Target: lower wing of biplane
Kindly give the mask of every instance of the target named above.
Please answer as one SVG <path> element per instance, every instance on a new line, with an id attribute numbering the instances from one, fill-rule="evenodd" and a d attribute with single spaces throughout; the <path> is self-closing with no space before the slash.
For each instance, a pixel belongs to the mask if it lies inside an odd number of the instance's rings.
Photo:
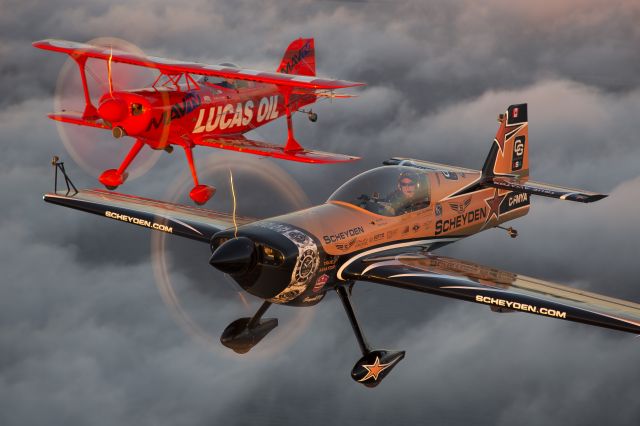
<path id="1" fill-rule="evenodd" d="M 115 189 L 127 179 L 127 169 L 144 146 L 171 151 L 171 144 L 183 148 L 195 183 L 189 197 L 198 204 L 205 204 L 215 192 L 215 188 L 199 183 L 191 149 L 198 145 L 225 149 L 293 161 L 312 163 L 335 163 L 358 160 L 358 157 L 304 149 L 295 139 L 291 115 L 297 111 L 305 112 L 313 122 L 318 115 L 300 108 L 322 98 L 337 98 L 350 96 L 334 94 L 335 90 L 363 85 L 343 80 L 320 78 L 315 75 L 314 39 L 298 39 L 290 44 L 276 73 L 239 68 L 228 64 L 212 65 L 147 56 L 89 44 L 50 39 L 32 43 L 36 48 L 68 54 L 78 64 L 86 104 L 83 112 L 63 111 L 52 113 L 49 117 L 60 122 L 111 130 L 115 138 L 129 136 L 135 138 L 136 142 L 118 168 L 106 170 L 98 180 L 109 189 Z M 200 121 L 204 116 L 204 106 L 200 104 L 199 92 L 205 80 L 194 79 L 193 75 L 224 80 L 216 92 L 222 93 L 230 88 L 221 86 L 231 81 L 247 81 L 269 85 L 275 96 L 280 94 L 288 128 L 286 143 L 282 145 L 246 139 L 240 135 L 267 122 L 244 125 L 234 136 L 218 136 L 214 130 L 199 135 L 174 123 L 174 114 L 179 121 L 187 113 L 198 114 L 196 110 L 200 108 Z M 150 88 L 136 91 L 113 91 L 111 63 L 121 63 L 158 70 L 159 76 Z M 87 81 L 86 63 L 89 58 L 104 60 L 108 69 L 109 91 L 101 96 L 97 108 L 92 102 Z M 252 116 L 259 117 L 260 109 L 254 99 L 257 110 Z M 167 93 L 177 95 L 175 105 Z M 208 95 L 204 98 L 211 102 Z"/>
<path id="2" fill-rule="evenodd" d="M 408 290 L 423 292 L 488 305 L 494 312 L 521 312 L 608 328 L 636 334 L 640 334 L 640 305 L 632 302 L 617 299 L 480 265 L 475 263 L 446 257 L 433 255 L 427 252 L 406 250 L 358 257 L 344 264 L 338 273 L 342 279 L 368 281 Z"/>

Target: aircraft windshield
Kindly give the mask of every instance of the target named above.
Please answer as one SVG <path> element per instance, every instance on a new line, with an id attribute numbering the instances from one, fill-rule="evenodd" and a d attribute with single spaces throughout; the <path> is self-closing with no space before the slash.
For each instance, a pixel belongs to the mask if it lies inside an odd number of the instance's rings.
<path id="1" fill-rule="evenodd" d="M 206 76 L 202 76 L 197 82 L 200 84 L 214 85 L 219 86 L 224 88 L 228 88 L 232 89 L 235 88 L 234 80 L 226 79 L 220 77 Z"/>
<path id="2" fill-rule="evenodd" d="M 430 195 L 428 178 L 425 172 L 414 168 L 402 166 L 386 166 L 367 171 L 355 177 L 344 184 L 330 196 L 329 201 L 340 201 L 355 205 L 373 213 L 388 216 L 398 216 L 413 211 L 428 207 L 430 202 Z"/>

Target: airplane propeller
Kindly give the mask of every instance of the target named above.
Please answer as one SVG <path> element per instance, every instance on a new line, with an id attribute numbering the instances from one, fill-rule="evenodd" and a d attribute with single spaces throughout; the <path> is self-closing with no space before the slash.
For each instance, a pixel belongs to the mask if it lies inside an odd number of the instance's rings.
<path id="1" fill-rule="evenodd" d="M 250 270 L 252 265 L 255 265 L 257 258 L 256 248 L 254 242 L 250 239 L 246 237 L 236 237 L 225 242 L 219 247 L 215 251 L 212 255 L 209 261 L 210 265 L 224 273 L 232 275 L 245 273 Z"/>
<path id="2" fill-rule="evenodd" d="M 86 64 L 87 81 L 92 102 L 94 119 L 112 128 L 112 135 L 89 127 L 59 123 L 57 127 L 66 149 L 75 162 L 91 175 L 97 177 L 111 164 L 118 164 L 130 149 L 135 139 L 122 137 L 135 135 L 136 127 L 145 124 L 145 106 L 129 90 L 151 85 L 156 77 L 151 69 L 113 62 L 108 68 L 103 62 L 89 59 Z M 191 291 L 184 288 L 180 270 L 174 263 L 176 256 L 185 263 L 194 262 L 175 247 L 178 243 L 162 233 L 151 233 L 151 257 L 156 284 L 165 304 L 178 324 L 192 337 L 218 353 L 233 354 L 219 344 L 219 337 L 224 328 L 226 319 L 217 314 L 213 319 L 201 313 Z M 199 173 L 202 179 L 217 174 L 214 180 L 224 182 L 228 177 L 230 167 L 240 180 L 251 181 L 252 193 L 270 193 L 269 204 L 280 205 L 282 213 L 311 206 L 306 195 L 290 176 L 270 160 L 217 152 L 209 157 L 200 158 Z M 285 320 L 254 352 L 266 356 L 281 352 L 299 335 L 305 331 L 314 313 L 314 309 L 277 312 Z M 86 106 L 77 64 L 70 58 L 62 68 L 58 80 L 54 102 L 56 111 L 82 111 Z M 255 256 L 252 241 L 231 241 L 216 255 L 212 255 L 211 261 L 221 272 L 233 273 L 249 266 Z M 238 290 L 237 284 L 226 275 L 217 274 L 214 282 L 198 284 L 209 289 L 215 288 L 214 296 L 230 298 L 240 302 L 241 309 L 232 308 L 234 317 L 255 312 L 260 300 Z M 128 169 L 129 180 L 141 176 L 153 166 L 163 151 L 143 149 Z M 167 190 L 161 198 L 169 202 L 184 202 L 178 198 L 187 192 L 192 182 L 188 170 L 184 171 L 166 186 Z M 100 38 L 87 43 L 140 54 L 141 50 L 131 43 L 116 38 Z M 229 192 L 221 189 L 215 204 L 208 208 L 221 211 L 231 211 Z M 239 212 L 256 217 L 265 216 L 264 212 L 248 210 Z M 243 256 L 237 256 L 235 246 L 243 244 Z M 216 273 L 205 264 L 207 278 Z M 244 188 L 239 184 L 239 197 L 243 198 Z M 118 139 L 118 146 L 114 148 L 114 137 Z M 280 198 L 281 202 L 273 204 L 273 200 Z"/>
<path id="3" fill-rule="evenodd" d="M 76 126 L 56 121 L 57 128 L 66 150 L 76 163 L 92 176 L 97 177 L 103 172 L 106 166 L 119 164 L 136 140 L 132 138 L 121 139 L 114 148 L 114 140 L 126 135 L 135 136 L 136 132 L 147 125 L 148 117 L 137 112 L 144 110 L 140 101 L 127 91 L 151 85 L 157 76 L 155 70 L 118 63 L 111 63 L 100 60 L 88 59 L 85 66 L 88 87 L 92 108 L 85 108 L 86 102 L 78 66 L 73 59 L 68 58 L 58 76 L 54 98 L 55 111 L 65 113 L 84 110 L 92 120 L 96 120 L 96 127 L 112 127 L 112 135 L 86 126 Z M 162 151 L 143 149 L 128 169 L 130 179 L 134 179 L 146 173 L 160 157 Z M 106 37 L 92 40 L 88 43 L 137 54 L 143 54 L 142 50 L 130 42 L 118 38 Z"/>
<path id="4" fill-rule="evenodd" d="M 231 357 L 234 353 L 220 344 L 222 332 L 224 344 L 226 334 L 235 321 L 225 329 L 227 322 L 242 316 L 252 316 L 260 306 L 261 300 L 244 292 L 228 274 L 241 274 L 255 262 L 257 254 L 253 240 L 241 236 L 227 240 L 211 255 L 210 264 L 221 272 L 217 272 L 199 258 L 195 261 L 179 247 L 181 240 L 168 237 L 163 233 L 153 232 L 151 236 L 151 257 L 156 284 L 165 304 L 178 324 L 196 341 L 218 354 Z M 257 218 L 270 216 L 310 207 L 310 202 L 301 187 L 282 169 L 272 160 L 227 153 L 216 153 L 201 159 L 200 172 L 203 177 L 230 183 L 219 185 L 217 195 L 208 209 L 233 212 L 233 199 L 228 170 L 232 169 L 239 214 Z M 279 326 L 251 352 L 255 356 L 270 356 L 285 350 L 300 335 L 305 332 L 315 313 L 315 309 L 303 309 L 289 310 L 273 308 L 273 312 L 282 319 Z M 190 183 L 190 176 L 184 170 L 173 182 L 161 198 L 169 202 L 181 202 Z M 203 291 L 195 296 L 192 290 L 186 291 L 180 265 L 188 264 L 189 271 L 200 271 L 206 281 L 202 283 L 192 280 Z M 203 312 L 198 309 L 200 302 L 210 306 L 222 300 L 229 300 L 235 303 L 223 303 L 225 314 L 206 308 Z M 269 195 L 261 197 L 251 196 L 259 193 Z M 244 353 L 237 348 L 231 348 L 236 352 Z M 211 299 L 203 301 L 203 294 Z M 270 321 L 264 324 L 273 326 Z"/>

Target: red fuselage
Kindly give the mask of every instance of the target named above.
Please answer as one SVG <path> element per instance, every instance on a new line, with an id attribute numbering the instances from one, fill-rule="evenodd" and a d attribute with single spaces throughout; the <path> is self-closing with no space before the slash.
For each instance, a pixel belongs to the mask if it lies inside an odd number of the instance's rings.
<path id="1" fill-rule="evenodd" d="M 155 149 L 161 149 L 171 144 L 181 145 L 214 136 L 235 135 L 242 134 L 266 124 L 285 114 L 284 97 L 275 85 L 238 81 L 234 83 L 214 84 L 200 81 L 200 89 L 182 90 L 162 88 L 148 88 L 134 91 L 106 93 L 100 100 L 100 106 L 115 104 L 109 112 L 118 120 L 110 122 L 113 127 L 121 127 L 127 135 L 140 139 L 146 144 Z M 315 95 L 290 95 L 291 110 L 295 110 L 316 101 Z"/>

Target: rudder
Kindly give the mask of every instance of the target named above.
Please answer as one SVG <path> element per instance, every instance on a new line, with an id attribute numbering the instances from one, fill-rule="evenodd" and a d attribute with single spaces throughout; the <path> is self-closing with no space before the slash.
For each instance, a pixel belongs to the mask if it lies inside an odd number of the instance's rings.
<path id="1" fill-rule="evenodd" d="M 311 76 L 316 76 L 316 70 L 315 57 L 314 38 L 305 39 L 301 38 L 296 40 L 295 40 L 289 45 L 277 70 L 277 72 L 281 73 Z"/>
<path id="2" fill-rule="evenodd" d="M 528 153 L 528 122 L 527 103 L 508 106 L 506 113 L 498 115 L 498 119 L 500 126 L 494 140 L 489 154 L 482 169 L 483 176 L 497 176 L 504 175 L 515 176 L 519 178 L 526 178 L 529 176 Z"/>

